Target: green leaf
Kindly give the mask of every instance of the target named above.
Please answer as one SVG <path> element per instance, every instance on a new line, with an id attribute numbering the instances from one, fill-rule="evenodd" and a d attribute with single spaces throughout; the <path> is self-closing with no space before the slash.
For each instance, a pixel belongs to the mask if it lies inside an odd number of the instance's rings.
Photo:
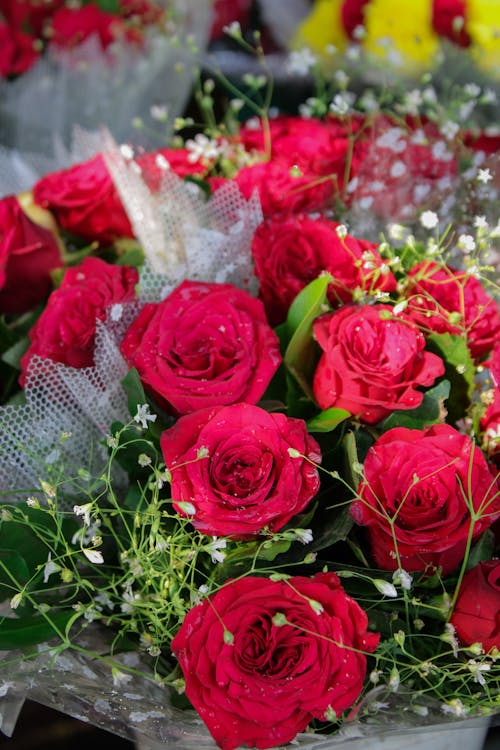
<path id="1" fill-rule="evenodd" d="M 126 392 L 128 403 L 129 412 L 132 417 L 136 416 L 138 406 L 147 403 L 146 395 L 139 375 L 136 369 L 132 368 L 122 380 L 121 382 Z"/>
<path id="2" fill-rule="evenodd" d="M 1 357 L 2 361 L 18 370 L 21 370 L 21 359 L 29 347 L 30 343 L 28 336 L 25 336 L 4 352 Z"/>
<path id="3" fill-rule="evenodd" d="M 324 274 L 306 286 L 293 301 L 288 313 L 286 324 L 289 339 L 284 358 L 285 364 L 294 372 L 308 373 L 314 365 L 315 360 L 311 361 L 312 323 L 324 311 L 327 304 L 327 290 L 332 278 L 329 274 Z"/>
<path id="4" fill-rule="evenodd" d="M 312 524 L 313 541 L 307 545 L 307 552 L 318 551 L 332 546 L 338 542 L 346 540 L 354 524 L 353 520 L 350 514 L 350 506 L 348 504 L 338 508 L 331 508 L 323 510 L 318 514 L 316 520 L 317 524 Z"/>
<path id="5" fill-rule="evenodd" d="M 467 569 L 471 569 L 480 563 L 480 562 L 489 560 L 492 558 L 495 547 L 495 535 L 489 528 L 481 536 L 472 549 L 467 562 Z"/>
<path id="6" fill-rule="evenodd" d="M 433 424 L 444 423 L 446 416 L 446 410 L 443 403 L 449 398 L 450 392 L 450 384 L 448 380 L 443 380 L 425 393 L 421 405 L 415 409 L 395 411 L 388 417 L 384 421 L 382 426 L 384 431 L 397 427 L 403 427 L 411 429 L 422 429 Z"/>
<path id="7" fill-rule="evenodd" d="M 274 561 L 277 556 L 284 553 L 288 551 L 291 545 L 291 540 L 280 540 L 273 542 L 267 542 L 263 545 L 262 545 L 260 551 L 259 549 L 258 557 L 267 561 Z"/>
<path id="8" fill-rule="evenodd" d="M 71 609 L 51 614 L 46 616 L 27 616 L 19 618 L 9 618 L 5 617 L 0 619 L 0 650 L 9 650 L 30 646 L 50 640 L 58 636 L 58 631 L 63 633 L 69 621 L 75 616 L 75 611 Z"/>
<path id="9" fill-rule="evenodd" d="M 452 423 L 463 417 L 465 410 L 469 404 L 474 390 L 475 368 L 465 336 L 445 334 L 433 334 L 428 337 L 428 349 L 439 355 L 443 359 L 445 366 L 445 376 L 451 385 L 451 390 L 447 405 L 449 416 L 448 421 Z"/>
<path id="10" fill-rule="evenodd" d="M 321 412 L 307 422 L 307 427 L 309 432 L 329 432 L 335 429 L 339 424 L 347 419 L 351 416 L 350 412 L 343 409 L 332 407 Z"/>

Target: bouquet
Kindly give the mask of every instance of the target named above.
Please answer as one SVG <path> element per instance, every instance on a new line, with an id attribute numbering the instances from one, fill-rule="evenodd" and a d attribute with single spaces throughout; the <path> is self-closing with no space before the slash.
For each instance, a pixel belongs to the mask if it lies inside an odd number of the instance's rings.
<path id="1" fill-rule="evenodd" d="M 407 725 L 494 714 L 499 708 L 500 317 L 495 269 L 500 228 L 493 217 L 498 143 L 487 134 L 449 125 L 425 115 L 403 117 L 346 104 L 345 89 L 322 116 L 311 116 L 325 104 L 320 96 L 307 103 L 308 115 L 268 118 L 265 111 L 236 129 L 235 116 L 242 102 L 231 103 L 224 125 L 154 154 L 140 154 L 105 137 L 103 155 L 40 180 L 30 194 L 1 201 L 2 379 L 5 405 L 1 411 L 0 592 L 6 608 L 0 623 L 0 648 L 10 651 L 1 667 L 7 690 L 38 670 L 44 657 L 56 674 L 73 655 L 88 659 L 83 670 L 101 669 L 121 698 L 130 679 L 148 677 L 156 695 L 148 710 L 129 713 L 134 726 L 192 706 L 221 748 L 270 747 L 286 744 L 305 731 L 323 734 L 375 722 Z M 200 98 L 205 106 L 214 86 L 208 80 Z M 190 711 L 174 725 L 192 727 Z M 111 716 L 112 697 L 98 703 Z"/>

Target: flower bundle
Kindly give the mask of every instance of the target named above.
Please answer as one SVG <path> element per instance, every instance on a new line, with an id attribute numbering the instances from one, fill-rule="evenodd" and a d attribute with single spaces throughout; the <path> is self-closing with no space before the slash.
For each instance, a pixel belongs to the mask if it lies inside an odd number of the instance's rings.
<path id="1" fill-rule="evenodd" d="M 306 46 L 323 55 L 328 46 L 333 46 L 342 53 L 351 45 L 358 46 L 374 59 L 407 73 L 418 72 L 436 63 L 444 45 L 451 44 L 467 51 L 479 68 L 496 78 L 499 74 L 500 50 L 498 39 L 498 29 L 500 6 L 497 2 L 478 0 L 416 0 L 406 7 L 407 12 L 403 15 L 394 13 L 394 6 L 387 0 L 317 0 L 310 14 L 297 29 L 294 42 L 295 47 Z"/>
<path id="2" fill-rule="evenodd" d="M 142 654 L 141 673 L 185 695 L 221 747 L 274 747 L 305 731 L 330 732 L 374 709 L 363 701 L 372 689 L 400 697 L 405 714 L 466 716 L 496 711 L 499 699 L 499 472 L 500 314 L 492 268 L 499 228 L 489 217 L 496 153 L 487 135 L 461 131 L 448 140 L 436 122 L 357 113 L 251 120 L 235 134 L 200 135 L 177 148 L 140 156 L 111 146 L 104 155 L 38 181 L 29 199 L 12 197 L 2 200 L 3 386 L 8 403 L 1 412 L 4 463 L 25 480 L 3 478 L 5 498 L 0 510 L 0 593 L 9 610 L 0 621 L 1 649 L 42 647 L 55 659 L 69 649 L 103 661 L 117 687 L 139 671 L 118 658 L 122 650 Z M 106 654 L 90 652 L 84 634 L 98 623 L 111 633 Z M 40 283 L 35 297 L 23 295 L 24 256 Z M 359 233 L 367 215 L 388 224 L 385 235 Z M 35 420 L 34 441 L 23 446 L 20 421 Z M 44 409 L 54 406 L 59 431 L 52 439 Z M 246 256 L 259 282 L 259 296 L 252 293 Z M 461 213 L 450 198 L 467 194 Z M 374 149 L 389 167 L 378 173 Z M 14 652 L 5 667 L 7 676 L 19 657 Z M 71 453 L 78 440 L 88 452 Z M 12 384 L 19 375 L 24 396 Z"/>

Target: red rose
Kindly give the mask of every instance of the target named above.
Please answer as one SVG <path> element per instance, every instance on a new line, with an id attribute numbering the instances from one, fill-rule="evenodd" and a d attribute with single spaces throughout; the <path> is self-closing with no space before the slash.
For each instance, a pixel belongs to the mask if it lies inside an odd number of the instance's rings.
<path id="1" fill-rule="evenodd" d="M 227 38 L 223 28 L 236 21 L 239 22 L 241 27 L 245 28 L 250 21 L 251 7 L 254 0 L 215 0 L 213 10 L 213 19 L 210 37 L 213 41 L 220 38 Z"/>
<path id="2" fill-rule="evenodd" d="M 98 155 L 90 160 L 61 171 L 47 175 L 37 182 L 34 188 L 34 198 L 36 203 L 52 211 L 61 227 L 67 231 L 80 236 L 85 239 L 107 244 L 120 237 L 133 237 L 133 231 L 122 205 L 115 187 L 102 156 Z"/>
<path id="3" fill-rule="evenodd" d="M 467 572 L 463 579 L 451 621 L 461 642 L 467 645 L 479 642 L 486 653 L 494 648 L 500 650 L 500 560 L 491 560 L 479 564 Z"/>
<path id="4" fill-rule="evenodd" d="M 179 512 L 178 502 L 191 502 L 196 510 L 191 522 L 200 531 L 206 534 L 247 538 L 267 528 L 273 533 L 283 527 L 291 518 L 304 509 L 319 489 L 318 469 L 309 461 L 319 463 L 321 459 L 320 449 L 315 440 L 309 436 L 304 421 L 279 414 L 271 414 L 256 406 L 242 402 L 226 407 L 218 406 L 181 417 L 173 427 L 162 434 L 161 446 L 166 463 L 172 474 L 171 492 L 175 507 Z M 196 460 L 201 448 L 206 448 L 207 457 Z M 302 457 L 292 458 L 289 454 L 289 448 L 295 449 Z"/>
<path id="5" fill-rule="evenodd" d="M 247 292 L 227 284 L 206 283 L 185 281 L 160 303 L 145 305 L 125 336 L 120 349 L 130 366 L 136 368 L 146 388 L 168 409 L 180 415 L 215 405 L 229 404 L 241 401 L 256 403 L 263 394 L 280 362 L 279 346 L 277 337 L 267 322 L 262 303 L 250 296 Z"/>
<path id="6" fill-rule="evenodd" d="M 345 409 L 363 421 L 373 425 L 395 410 L 413 409 L 419 406 L 423 398 L 423 393 L 415 389 L 419 386 L 430 386 L 445 370 L 443 362 L 437 355 L 425 351 L 425 340 L 416 325 L 392 315 L 392 308 L 385 305 L 346 306 L 336 312 L 322 315 L 313 322 L 313 333 L 323 351 L 314 376 L 313 387 L 315 398 L 322 409 L 333 407 Z"/>
<path id="7" fill-rule="evenodd" d="M 135 160 L 141 170 L 142 176 L 151 191 L 157 191 L 160 189 L 163 177 L 166 172 L 171 171 L 180 177 L 183 178 L 189 175 L 203 174 L 207 169 L 199 162 L 193 163 L 188 160 L 190 152 L 186 149 L 182 148 L 161 149 L 152 153 L 146 153 L 137 157 Z"/>
<path id="8" fill-rule="evenodd" d="M 479 280 L 463 271 L 459 271 L 447 266 L 443 266 L 433 261 L 423 261 L 408 272 L 409 285 L 406 292 L 408 299 L 407 314 L 425 331 L 465 335 L 472 356 L 476 359 L 490 351 L 500 336 L 500 314 L 497 302 L 486 293 Z"/>
<path id="9" fill-rule="evenodd" d="M 10 196 L 0 200 L 0 313 L 9 315 L 26 312 L 44 300 L 52 289 L 51 271 L 62 265 L 59 249 L 53 233 L 30 220 L 22 209 L 17 198 Z"/>
<path id="10" fill-rule="evenodd" d="M 260 282 L 260 296 L 264 303 L 269 320 L 274 327 L 285 320 L 289 306 L 298 293 L 311 281 L 319 276 L 322 271 L 328 271 L 335 279 L 329 287 L 328 296 L 332 306 L 351 301 L 355 289 L 393 291 L 397 288 L 395 279 L 387 266 L 381 271 L 383 261 L 376 251 L 375 244 L 349 236 L 339 236 L 337 229 L 340 225 L 322 217 L 315 219 L 303 214 L 271 217 L 258 227 L 253 239 L 252 250 L 256 274 Z"/>
<path id="11" fill-rule="evenodd" d="M 457 158 L 447 143 L 432 124 L 426 124 L 418 129 L 404 128 L 381 116 L 363 138 L 355 144 L 354 153 L 358 155 L 351 171 L 353 178 L 349 184 L 348 191 L 362 210 L 367 210 L 386 220 L 395 221 L 414 220 L 423 207 L 437 206 L 444 196 L 451 193 L 458 170 Z"/>
<path id="12" fill-rule="evenodd" d="M 27 71 L 37 60 L 39 55 L 34 46 L 35 38 L 11 26 L 0 21 L 0 76 L 5 78 L 19 75 Z"/>
<path id="13" fill-rule="evenodd" d="M 443 575 L 450 573 L 463 559 L 471 524 L 471 506 L 479 518 L 474 525 L 473 540 L 477 539 L 500 515 L 500 494 L 494 478 L 482 453 L 469 438 L 448 425 L 440 424 L 421 431 L 403 428 L 395 428 L 384 433 L 369 450 L 364 463 L 364 477 L 358 488 L 358 498 L 351 506 L 352 514 L 356 522 L 367 527 L 372 554 L 378 566 L 391 571 L 400 567 L 408 571 L 424 571 L 430 566 L 442 568 Z"/>
<path id="14" fill-rule="evenodd" d="M 471 40 L 466 28 L 466 0 L 433 0 L 432 5 L 432 25 L 435 32 L 444 37 L 463 47 L 469 47 Z"/>
<path id="15" fill-rule="evenodd" d="M 267 748 L 288 743 L 314 718 L 324 720 L 329 709 L 339 715 L 354 704 L 361 692 L 366 672 L 366 653 L 374 652 L 380 636 L 367 632 L 367 616 L 357 603 L 345 593 L 335 573 L 319 573 L 311 579 L 297 576 L 284 581 L 273 581 L 251 576 L 230 582 L 189 612 L 172 643 L 172 651 L 177 657 L 185 676 L 186 694 L 219 745 L 226 750 L 244 746 Z"/>
<path id="16" fill-rule="evenodd" d="M 279 212 L 293 212 L 321 210 L 332 201 L 334 189 L 333 179 L 319 177 L 311 172 L 294 172 L 291 165 L 284 160 L 277 159 L 270 162 L 263 162 L 241 169 L 234 179 L 243 195 L 248 200 L 256 190 L 259 195 L 263 212 L 266 217 Z"/>
<path id="17" fill-rule="evenodd" d="M 51 43 L 58 47 L 65 48 L 75 47 L 94 34 L 98 36 L 101 44 L 104 49 L 115 40 L 118 28 L 122 25 L 122 21 L 116 16 L 100 9 L 101 8 L 93 3 L 89 3 L 80 8 L 61 7 L 53 15 L 51 21 Z"/>
<path id="18" fill-rule="evenodd" d="M 355 30 L 360 27 L 364 27 L 364 10 L 369 1 L 370 0 L 343 0 L 341 10 L 341 14 L 342 26 L 350 38 L 353 39 Z"/>
<path id="19" fill-rule="evenodd" d="M 349 157 L 350 143 L 361 123 L 361 119 L 352 118 L 349 128 L 342 122 L 332 118 L 321 121 L 317 119 L 286 115 L 272 119 L 269 123 L 271 146 L 271 159 L 284 161 L 291 167 L 295 165 L 305 172 L 321 176 L 330 176 L 339 190 L 343 187 L 347 161 Z M 264 130 L 260 121 L 253 120 L 241 128 L 239 138 L 247 151 L 265 152 Z"/>
<path id="20" fill-rule="evenodd" d="M 46 308 L 29 333 L 31 344 L 21 361 L 22 371 L 20 382 L 24 386 L 26 372 L 32 357 L 36 355 L 77 368 L 89 367 L 94 364 L 94 345 L 97 320 L 104 320 L 109 305 L 128 302 L 135 299 L 135 286 L 138 281 L 138 274 L 135 268 L 123 266 L 114 266 L 96 258 L 87 258 L 77 267 L 69 268 L 66 272 L 61 286 L 50 295 Z"/>

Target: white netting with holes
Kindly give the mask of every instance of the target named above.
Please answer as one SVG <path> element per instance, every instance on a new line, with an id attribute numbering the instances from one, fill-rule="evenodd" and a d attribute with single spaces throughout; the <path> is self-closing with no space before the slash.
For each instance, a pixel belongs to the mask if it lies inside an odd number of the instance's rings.
<path id="1" fill-rule="evenodd" d="M 157 167 L 163 171 L 161 188 L 156 192 L 151 192 L 142 177 L 140 169 L 134 160 L 125 156 L 109 135 L 105 134 L 105 158 L 137 237 L 144 251 L 147 262 L 141 273 L 139 296 L 143 301 L 151 301 L 164 297 L 184 279 L 215 281 L 221 283 L 231 283 L 255 293 L 258 284 L 253 273 L 251 245 L 255 230 L 263 218 L 258 195 L 254 194 L 249 201 L 245 200 L 235 183 L 229 182 L 221 188 L 208 200 L 201 189 L 193 183 L 184 181 L 169 170 L 168 162 L 160 157 Z"/>
<path id="2" fill-rule="evenodd" d="M 106 136 L 107 160 L 148 261 L 140 273 L 139 304 L 113 305 L 108 312 L 106 323 L 98 323 L 97 328 L 94 368 L 76 369 L 38 357 L 31 362 L 25 387 L 26 405 L 0 407 L 0 495 L 3 501 L 25 501 L 29 495 L 36 495 L 42 502 L 41 482 L 58 483 L 58 473 L 63 469 L 65 480 L 59 491 L 68 509 L 73 505 L 84 480 L 82 470 L 97 478 L 106 464 L 108 451 L 104 442 L 113 421 L 126 422 L 130 419 L 125 392 L 121 382 L 128 369 L 119 349 L 119 343 L 142 303 L 160 301 L 183 279 L 230 283 L 256 293 L 256 281 L 253 277 L 251 247 L 254 232 L 263 217 L 257 195 L 246 201 L 235 185 L 228 183 L 208 202 L 195 186 L 185 183 L 167 170 L 160 191 L 153 194 L 147 189 L 134 162 L 124 158 L 110 136 Z M 95 148 L 95 136 L 80 134 L 80 147 L 83 151 Z M 126 481 L 124 473 L 119 472 L 113 481 Z"/>

